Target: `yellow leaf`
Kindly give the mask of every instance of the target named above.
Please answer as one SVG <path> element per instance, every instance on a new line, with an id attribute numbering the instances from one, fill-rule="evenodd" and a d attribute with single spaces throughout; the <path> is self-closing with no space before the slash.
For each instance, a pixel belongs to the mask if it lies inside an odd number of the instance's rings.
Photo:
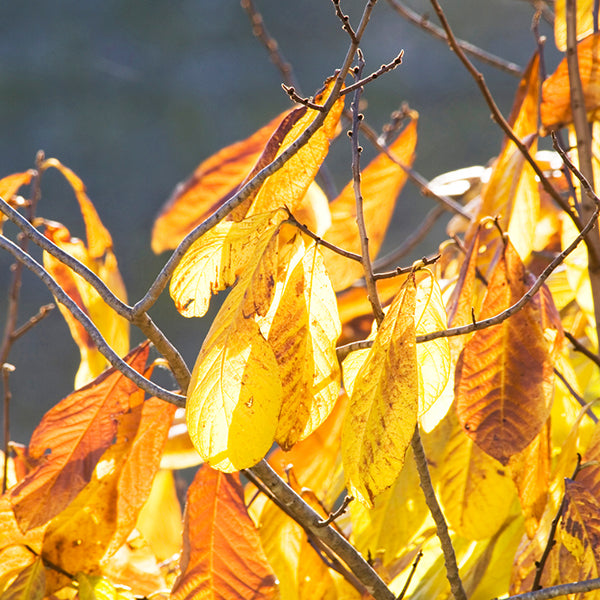
<path id="1" fill-rule="evenodd" d="M 0 600 L 41 600 L 45 595 L 46 580 L 45 567 L 40 556 L 36 560 L 22 570 L 14 581 L 4 591 L 0 596 Z"/>
<path id="2" fill-rule="evenodd" d="M 594 4 L 593 0 L 576 0 L 577 12 L 576 17 L 577 23 L 576 28 L 578 41 L 590 34 L 594 31 L 594 15 L 593 8 Z M 566 52 L 566 0 L 556 0 L 554 4 L 554 33 L 556 48 L 562 52 Z"/>
<path id="3" fill-rule="evenodd" d="M 425 432 L 431 432 L 445 415 L 453 401 L 454 397 L 451 357 L 448 339 L 443 337 L 435 340 L 417 344 L 417 354 L 419 385 L 419 420 Z M 429 271 L 425 277 L 420 277 L 417 286 L 415 318 L 416 336 L 446 329 L 447 319 L 441 292 L 437 281 Z"/>
<path id="4" fill-rule="evenodd" d="M 270 240 L 274 231 L 285 216 L 285 211 L 277 210 L 270 213 L 261 214 L 239 222 L 223 221 L 200 238 L 188 249 L 173 274 L 170 285 L 170 292 L 179 312 L 185 317 L 201 317 L 206 313 L 212 295 L 233 285 L 254 259 L 255 255 L 260 255 Z"/>
<path id="5" fill-rule="evenodd" d="M 283 399 L 275 439 L 285 451 L 298 441 L 305 438 L 323 422 L 330 412 L 339 395 L 339 365 L 336 354 L 336 342 L 341 330 L 335 296 L 328 277 L 319 248 L 312 240 L 305 242 L 298 232 L 286 246 L 292 255 L 290 260 L 279 260 L 285 269 L 281 276 L 285 278 L 280 297 L 274 301 L 275 311 L 273 316 L 268 315 L 264 318 L 270 322 L 267 338 L 278 362 L 283 391 Z"/>
<path id="6" fill-rule="evenodd" d="M 186 418 L 190 437 L 203 460 L 223 471 L 239 470 L 253 465 L 263 458 L 273 443 L 282 401 L 282 388 L 277 360 L 274 351 L 263 335 L 255 318 L 257 314 L 266 316 L 275 292 L 274 275 L 277 271 L 278 231 L 265 244 L 257 263 L 246 268 L 240 280 L 229 295 L 216 317 L 197 358 L 189 387 Z"/>
<path id="7" fill-rule="evenodd" d="M 114 586 L 107 580 L 102 577 L 93 575 L 87 575 L 83 573 L 78 573 L 76 577 L 78 584 L 78 596 L 79 600 L 116 600 L 124 597 L 118 594 Z"/>
<path id="8" fill-rule="evenodd" d="M 352 525 L 352 538 L 357 549 L 364 555 L 376 556 L 381 559 L 384 566 L 389 565 L 406 547 L 425 521 L 428 511 L 424 496 L 419 486 L 420 482 L 410 447 L 406 454 L 405 465 L 393 485 L 378 496 L 374 501 L 372 509 L 366 508 L 363 504 L 355 502 L 351 503 L 350 510 Z"/>
<path id="9" fill-rule="evenodd" d="M 294 217 L 301 223 L 307 226 L 313 232 L 322 237 L 331 225 L 331 213 L 327 196 L 314 180 L 310 185 L 300 205 L 294 213 Z"/>
<path id="10" fill-rule="evenodd" d="M 414 321 L 416 290 L 414 279 L 410 277 L 394 300 L 378 332 L 373 345 L 356 378 L 342 432 L 342 451 L 345 473 L 350 493 L 370 507 L 375 497 L 394 482 L 404 463 L 404 455 L 413 435 L 416 422 L 418 406 L 418 369 L 417 364 Z"/>
<path id="11" fill-rule="evenodd" d="M 321 126 L 313 135 L 309 141 L 276 172 L 267 179 L 261 187 L 246 213 L 246 217 L 270 211 L 280 207 L 286 207 L 293 213 L 299 205 L 318 172 L 320 167 L 328 152 L 330 141 L 334 138 L 344 106 L 344 99 L 342 95 L 335 103 Z M 286 134 L 283 140 L 278 140 L 276 155 L 271 160 L 282 154 L 297 140 L 319 115 L 318 111 L 302 107 L 295 110 L 301 112 L 301 116 Z M 316 95 L 315 101 L 318 105 L 326 102 L 335 83 L 335 77 L 327 82 L 322 92 Z"/>
<path id="12" fill-rule="evenodd" d="M 497 460 L 488 455 L 476 445 L 472 441 L 460 428 L 453 418 L 454 426 L 446 450 L 446 455 L 442 462 L 440 477 L 440 492 L 445 514 L 451 527 L 460 535 L 471 540 L 481 540 L 492 536 L 499 530 L 509 513 L 511 503 L 515 496 L 515 489 L 508 473 Z"/>
<path id="13" fill-rule="evenodd" d="M 372 258 L 376 256 L 382 244 L 394 211 L 396 200 L 408 177 L 404 169 L 389 158 L 385 153 L 381 153 L 361 172 L 361 194 L 363 198 L 363 211 L 369 239 L 369 252 Z M 332 224 L 325 236 L 326 240 L 339 247 L 357 254 L 361 254 L 361 244 L 358 229 L 356 225 L 356 202 L 353 182 L 351 181 L 330 205 Z M 336 291 L 342 290 L 348 287 L 363 275 L 362 263 L 350 260 L 324 248 L 325 263 Z M 390 151 L 401 164 L 411 168 L 414 161 L 417 138 L 417 120 L 416 116 L 390 147 Z"/>

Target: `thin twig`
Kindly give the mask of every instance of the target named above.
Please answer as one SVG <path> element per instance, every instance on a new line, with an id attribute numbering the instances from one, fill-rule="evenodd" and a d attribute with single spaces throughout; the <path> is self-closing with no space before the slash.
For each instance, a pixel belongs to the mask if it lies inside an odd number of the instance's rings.
<path id="1" fill-rule="evenodd" d="M 141 388 L 150 394 L 181 407 L 185 406 L 185 397 L 165 389 L 145 378 L 119 357 L 116 353 L 107 343 L 91 320 L 69 296 L 64 292 L 60 286 L 45 269 L 30 256 L 11 241 L 0 234 L 0 248 L 8 252 L 34 274 L 44 283 L 59 302 L 64 305 L 84 328 L 96 345 L 98 349 L 109 362 L 113 366 Z"/>
<path id="2" fill-rule="evenodd" d="M 3 397 L 3 445 L 4 453 L 2 483 L 2 495 L 7 491 L 8 468 L 10 436 L 10 404 L 12 397 L 9 385 L 9 376 L 11 372 L 14 372 L 15 368 L 14 366 L 8 363 L 1 364 L 3 387 L 4 392 Z"/>
<path id="3" fill-rule="evenodd" d="M 554 372 L 567 389 L 569 393 L 573 396 L 582 407 L 586 409 L 586 413 L 591 419 L 594 423 L 598 423 L 598 418 L 593 412 L 587 402 L 574 389 L 570 384 L 562 373 L 558 369 L 554 368 Z"/>
<path id="4" fill-rule="evenodd" d="M 581 594 L 590 591 L 600 589 L 600 578 L 596 578 L 583 581 L 558 585 L 507 597 L 503 600 L 549 600 L 556 597 Z"/>
<path id="5" fill-rule="evenodd" d="M 32 328 L 38 323 L 51 313 L 56 307 L 53 303 L 48 303 L 50 304 L 43 305 L 34 316 L 33 316 L 24 324 L 20 327 L 15 330 L 10 337 L 13 342 L 15 341 L 24 335 Z"/>
<path id="6" fill-rule="evenodd" d="M 363 340 L 359 341 L 353 342 L 337 347 L 336 349 L 336 353 L 338 361 L 342 362 L 346 356 L 352 352 L 364 349 L 368 349 L 372 347 L 373 343 L 373 340 Z"/>
<path id="7" fill-rule="evenodd" d="M 363 148 L 359 145 L 359 125 L 363 117 L 358 110 L 363 87 L 358 87 L 355 91 L 351 108 L 353 117 L 352 124 L 352 129 L 349 133 L 352 146 L 352 167 L 353 183 L 356 205 L 356 220 L 361 244 L 362 262 L 368 295 L 377 324 L 380 325 L 384 318 L 383 310 L 379 298 L 375 281 L 373 275 L 373 270 L 369 252 L 369 242 L 364 215 L 361 188 L 360 154 Z M 358 65 L 355 69 L 355 74 L 359 79 L 365 63 L 362 53 L 358 49 Z"/>
<path id="8" fill-rule="evenodd" d="M 427 505 L 436 525 L 437 534 L 440 541 L 445 562 L 447 578 L 455 600 L 468 600 L 461 581 L 455 553 L 445 519 L 435 494 L 428 467 L 427 460 L 420 436 L 418 423 L 417 424 L 411 443 L 420 481 L 420 485 L 423 491 Z"/>
<path id="9" fill-rule="evenodd" d="M 379 69 L 368 76 L 355 82 L 342 90 L 341 95 L 344 95 L 352 92 L 359 88 L 364 87 L 367 83 L 392 70 L 399 66 L 402 62 L 404 50 L 401 50 L 399 54 L 390 62 L 382 65 Z"/>
<path id="10" fill-rule="evenodd" d="M 430 0 L 448 37 L 448 41 L 451 47 L 475 81 L 491 111 L 492 118 L 501 128 L 510 140 L 515 144 L 519 151 L 535 172 L 543 188 L 570 217 L 579 231 L 583 229 L 583 222 L 552 184 L 546 176 L 531 154 L 526 144 L 521 141 L 499 110 L 482 74 L 474 67 L 458 44 L 438 0 Z"/>
<path id="11" fill-rule="evenodd" d="M 378 272 L 373 275 L 374 279 L 377 280 L 392 278 L 400 275 L 407 274 L 414 271 L 435 263 L 439 260 L 441 255 L 439 253 L 429 257 L 423 257 L 412 265 L 408 267 L 398 267 L 392 271 L 384 272 Z"/>
<path id="12" fill-rule="evenodd" d="M 270 34 L 267 30 L 262 16 L 252 0 L 241 0 L 241 5 L 248 15 L 251 21 L 253 33 L 267 49 L 270 59 L 280 72 L 284 83 L 298 89 L 298 85 L 295 79 L 291 65 L 285 58 L 282 53 L 278 43 Z"/>
<path id="13" fill-rule="evenodd" d="M 512 75 L 520 77 L 523 69 L 520 66 L 496 56 L 464 40 L 457 39 L 457 43 L 465 52 L 487 64 Z M 404 18 L 441 41 L 448 41 L 448 37 L 442 28 L 430 22 L 426 16 L 420 15 L 402 3 L 398 0 L 388 0 L 389 5 Z"/>
<path id="14" fill-rule="evenodd" d="M 540 560 L 536 564 L 536 570 L 534 580 L 532 586 L 532 592 L 541 589 L 540 582 L 547 559 L 551 551 L 555 544 L 555 538 L 556 530 L 566 502 L 566 496 L 563 492 L 563 496 L 559 507 L 556 514 L 551 523 L 551 527 L 549 532 L 548 539 Z M 581 469 L 581 455 L 577 453 L 577 462 L 571 479 L 574 480 Z"/>
<path id="15" fill-rule="evenodd" d="M 423 556 L 423 551 L 420 549 L 411 567 L 411 570 L 403 587 L 403 588 L 397 598 L 397 600 L 403 600 L 406 593 L 415 574 L 418 565 L 420 561 Z"/>
<path id="16" fill-rule="evenodd" d="M 323 527 L 327 526 L 331 524 L 338 518 L 345 513 L 349 505 L 354 499 L 354 497 L 350 495 L 346 495 L 343 501 L 341 506 L 336 510 L 329 514 L 329 516 L 325 519 L 320 520 L 317 524 L 318 527 Z"/>
<path id="17" fill-rule="evenodd" d="M 600 368 L 600 357 L 592 352 L 587 348 L 569 332 L 565 331 L 564 334 L 566 338 L 570 341 L 576 351 L 583 353 L 586 357 L 593 361 Z"/>
<path id="18" fill-rule="evenodd" d="M 330 549 L 347 565 L 350 570 L 360 581 L 371 595 L 377 600 L 396 600 L 394 595 L 369 564 L 351 544 L 336 530 L 331 526 L 319 527 L 318 523 L 321 519 L 320 515 L 315 511 L 289 486 L 281 479 L 264 459 L 260 463 L 248 470 L 268 488 L 276 499 L 285 506 L 285 512 L 289 515 L 314 537 L 319 540 Z"/>

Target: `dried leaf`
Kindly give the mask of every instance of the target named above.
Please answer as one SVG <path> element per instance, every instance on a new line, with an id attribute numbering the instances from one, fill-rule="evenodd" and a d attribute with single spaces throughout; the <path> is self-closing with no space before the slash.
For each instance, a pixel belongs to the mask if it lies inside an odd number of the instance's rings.
<path id="1" fill-rule="evenodd" d="M 553 130 L 559 129 L 572 122 L 570 90 L 567 60 L 565 56 L 560 63 L 554 73 L 544 81 L 542 88 L 542 100 L 540 108 L 541 121 L 544 135 Z M 577 46 L 577 53 L 580 76 L 582 83 L 585 107 L 590 121 L 596 119 L 596 112 L 600 104 L 600 73 L 598 67 L 598 62 L 600 54 L 600 32 L 584 38 Z"/>
<path id="2" fill-rule="evenodd" d="M 224 474 L 203 466 L 198 472 L 188 491 L 184 530 L 184 550 L 181 567 L 182 573 L 174 585 L 171 597 L 175 600 L 193 599 L 198 597 L 213 598 L 269 598 L 273 595 L 275 580 L 264 555 L 256 529 L 246 511 L 242 489 L 237 476 Z"/>
<path id="3" fill-rule="evenodd" d="M 177 185 L 173 193 L 162 209 L 154 224 L 152 235 L 152 250 L 157 254 L 166 250 L 176 248 L 183 238 L 234 195 L 261 155 L 270 137 L 290 111 L 281 114 L 249 137 L 224 148 L 201 163 L 187 180 Z"/>
<path id="4" fill-rule="evenodd" d="M 21 529 L 28 530 L 47 522 L 62 511 L 89 482 L 99 459 L 114 441 L 118 426 L 118 417 L 130 410 L 130 398 L 139 388 L 115 369 L 111 369 L 84 388 L 75 392 L 60 402 L 47 413 L 33 433 L 28 449 L 28 457 L 35 467 L 11 492 L 11 500 L 15 515 Z M 126 359 L 129 365 L 139 372 L 143 370 L 148 354 L 148 345 L 144 344 L 132 352 Z"/>
<path id="5" fill-rule="evenodd" d="M 0 596 L 0 600 L 41 600 L 45 595 L 46 579 L 45 567 L 40 556 L 36 560 L 22 570 L 14 581 Z"/>
<path id="6" fill-rule="evenodd" d="M 554 380 L 552 360 L 542 326 L 539 305 L 539 294 L 519 311 L 501 323 L 475 332 L 462 351 L 456 370 L 455 391 L 459 421 L 464 430 L 482 449 L 505 465 L 511 456 L 524 449 L 542 429 L 550 413 Z M 484 319 L 500 313 L 518 301 L 530 288 L 524 265 L 508 240 L 503 255 L 493 272 L 479 319 Z"/>
<path id="7" fill-rule="evenodd" d="M 404 463 L 404 455 L 414 432 L 418 407 L 418 373 L 414 321 L 416 290 L 414 279 L 410 277 L 394 300 L 378 332 L 373 345 L 356 378 L 352 392 L 342 434 L 342 453 L 348 488 L 351 494 L 368 506 L 372 506 L 374 498 L 394 482 Z"/>
<path id="8" fill-rule="evenodd" d="M 369 241 L 369 252 L 372 259 L 376 256 L 382 244 L 393 214 L 397 198 L 405 183 L 408 176 L 405 170 L 382 152 L 361 172 L 361 193 L 363 200 L 363 210 Z M 330 206 L 332 224 L 325 236 L 326 240 L 343 249 L 361 255 L 361 245 L 359 233 L 356 223 L 356 202 L 353 181 L 350 181 Z M 344 257 L 328 249 L 324 249 L 325 264 L 330 275 L 334 289 L 338 291 L 347 288 L 364 274 L 362 264 Z M 411 167 L 414 161 L 417 138 L 417 113 L 389 149 L 398 162 L 407 167 Z"/>

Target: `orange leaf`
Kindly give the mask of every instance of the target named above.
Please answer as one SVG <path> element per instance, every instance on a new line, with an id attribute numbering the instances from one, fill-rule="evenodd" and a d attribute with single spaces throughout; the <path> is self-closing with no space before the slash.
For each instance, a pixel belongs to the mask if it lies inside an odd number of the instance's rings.
<path id="1" fill-rule="evenodd" d="M 188 491 L 184 530 L 184 551 L 181 564 L 182 573 L 174 585 L 171 598 L 175 600 L 198 598 L 238 598 L 243 599 L 270 598 L 274 590 L 274 577 L 263 552 L 257 530 L 248 515 L 244 502 L 242 489 L 238 476 L 220 473 L 204 465 L 199 470 Z"/>
<path id="2" fill-rule="evenodd" d="M 408 177 L 404 169 L 389 158 L 385 153 L 381 153 L 361 172 L 361 192 L 363 199 L 363 211 L 369 237 L 369 252 L 372 258 L 377 254 L 382 244 L 394 211 L 396 200 Z M 343 249 L 357 254 L 361 254 L 361 244 L 358 229 L 356 225 L 356 202 L 353 182 L 351 181 L 330 205 L 332 224 L 324 236 L 326 240 Z M 362 263 L 350 260 L 323 247 L 325 263 L 330 275 L 334 289 L 338 291 L 348 287 L 363 275 Z M 417 138 L 417 117 L 415 116 L 389 149 L 393 156 L 403 165 L 411 167 L 414 161 Z"/>
<path id="3" fill-rule="evenodd" d="M 35 172 L 30 170 L 25 172 L 12 174 L 1 179 L 0 180 L 0 198 L 1 198 L 8 203 L 15 205 L 11 202 L 13 197 L 21 187 L 30 183 L 32 177 Z M 2 231 L 2 225 L 7 218 L 2 212 L 0 215 L 0 234 Z"/>
<path id="4" fill-rule="evenodd" d="M 291 110 L 281 114 L 245 140 L 237 142 L 221 150 L 201 163 L 187 180 L 179 184 L 155 221 L 152 234 L 152 250 L 156 253 L 175 248 L 186 235 L 235 194 L 261 155 L 270 137 Z"/>
<path id="5" fill-rule="evenodd" d="M 456 368 L 455 389 L 458 416 L 463 429 L 482 449 L 505 465 L 511 456 L 524 449 L 542 429 L 550 413 L 554 383 L 553 364 L 542 326 L 538 295 L 518 312 L 498 325 L 477 331 L 465 345 Z M 526 271 L 517 253 L 507 239 L 502 257 L 493 272 L 483 304 L 480 320 L 500 313 L 518 301 L 529 289 Z"/>
<path id="6" fill-rule="evenodd" d="M 28 457 L 36 467 L 11 492 L 11 501 L 19 526 L 24 530 L 29 530 L 50 520 L 68 505 L 90 480 L 98 461 L 106 449 L 113 443 L 118 425 L 117 417 L 127 412 L 130 406 L 130 396 L 138 390 L 137 386 L 114 369 L 110 369 L 90 384 L 65 398 L 49 411 L 33 433 L 28 449 Z M 144 344 L 132 352 L 126 360 L 135 370 L 142 371 L 146 362 L 149 350 L 148 344 Z"/>
<path id="7" fill-rule="evenodd" d="M 175 407 L 155 398 L 150 399 L 132 406 L 130 411 L 120 416 L 115 442 L 104 453 L 97 464 L 91 480 L 70 505 L 49 523 L 44 540 L 43 555 L 54 564 L 61 566 L 65 570 L 80 571 L 88 573 L 96 572 L 102 559 L 109 559 L 125 542 L 135 527 L 139 513 L 149 494 L 154 477 L 159 467 L 162 450 L 166 441 Z M 61 580 L 52 573 L 51 582 L 58 580 L 58 586 Z"/>
<path id="8" fill-rule="evenodd" d="M 540 109 L 543 134 L 547 135 L 550 131 L 559 129 L 572 122 L 570 89 L 567 60 L 566 56 L 560 63 L 554 73 L 544 81 L 542 88 L 542 101 Z M 595 113 L 600 105 L 600 71 L 598 62 L 600 58 L 600 32 L 585 38 L 576 46 L 585 105 L 589 121 L 597 118 Z"/>
<path id="9" fill-rule="evenodd" d="M 594 32 L 594 0 L 577 0 L 576 7 L 576 17 L 577 23 L 576 27 L 577 33 L 577 41 L 583 38 Z M 556 47 L 562 52 L 566 51 L 566 0 L 555 0 L 554 7 L 555 16 L 554 21 L 554 32 Z"/>

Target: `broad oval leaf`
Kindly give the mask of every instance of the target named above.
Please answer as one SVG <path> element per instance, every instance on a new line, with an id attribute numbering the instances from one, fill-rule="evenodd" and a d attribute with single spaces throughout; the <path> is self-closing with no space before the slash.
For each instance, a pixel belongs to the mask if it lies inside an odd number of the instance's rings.
<path id="1" fill-rule="evenodd" d="M 418 408 L 418 373 L 414 323 L 416 289 L 414 279 L 410 276 L 394 300 L 383 321 L 370 351 L 355 380 L 342 432 L 342 454 L 346 479 L 350 493 L 368 506 L 372 506 L 374 498 L 394 482 L 403 465 L 405 452 L 414 433 Z"/>
<path id="2" fill-rule="evenodd" d="M 181 565 L 181 574 L 174 585 L 171 596 L 175 600 L 190 600 L 194 598 L 238 598 L 243 599 L 270 598 L 274 593 L 275 579 L 263 552 L 258 533 L 246 510 L 241 485 L 237 476 L 221 473 L 204 466 L 199 469 L 188 491 L 184 528 L 184 549 Z"/>
<path id="3" fill-rule="evenodd" d="M 542 429 L 550 413 L 554 385 L 553 362 L 543 328 L 538 294 L 519 311 L 498 325 L 476 331 L 463 349 L 456 368 L 455 391 L 459 421 L 464 430 L 482 449 L 505 465 L 511 456 L 523 450 Z M 507 239 L 503 254 L 492 274 L 479 318 L 484 319 L 500 313 L 516 303 L 529 289 L 528 277 L 520 258 Z"/>
<path id="4" fill-rule="evenodd" d="M 382 152 L 361 173 L 361 194 L 363 198 L 363 210 L 369 241 L 369 252 L 372 258 L 376 256 L 382 244 L 394 211 L 396 200 L 406 181 L 408 176 L 405 170 Z M 360 254 L 361 248 L 359 233 L 356 223 L 356 200 L 352 180 L 330 205 L 332 224 L 324 236 L 327 241 L 345 250 Z M 328 270 L 335 290 L 339 291 L 348 287 L 363 275 L 362 263 L 350 260 L 328 249 L 324 249 L 325 264 Z M 388 149 L 400 164 L 410 168 L 414 162 L 417 137 L 417 118 L 416 112 L 413 119 Z"/>
<path id="5" fill-rule="evenodd" d="M 33 433 L 28 449 L 29 459 L 35 467 L 20 483 L 11 490 L 11 502 L 20 528 L 27 530 L 47 522 L 63 510 L 89 482 L 101 456 L 112 444 L 118 428 L 118 417 L 130 410 L 130 397 L 138 391 L 138 387 L 115 369 L 110 369 L 87 386 L 75 392 L 60 402 L 47 413 Z M 132 352 L 126 359 L 129 365 L 139 372 L 143 371 L 149 351 L 147 343 Z"/>

